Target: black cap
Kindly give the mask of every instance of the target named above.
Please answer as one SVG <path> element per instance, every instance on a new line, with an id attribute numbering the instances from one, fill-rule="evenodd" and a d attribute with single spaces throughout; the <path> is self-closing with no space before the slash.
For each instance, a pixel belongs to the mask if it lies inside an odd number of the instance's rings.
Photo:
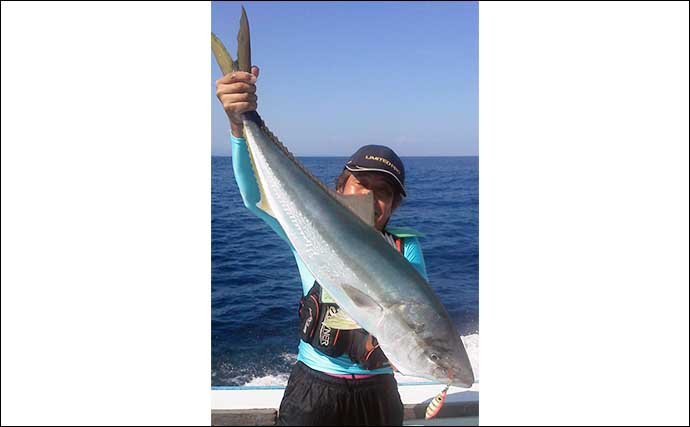
<path id="1" fill-rule="evenodd" d="M 404 185 L 405 173 L 403 164 L 401 160 L 393 150 L 388 147 L 379 145 L 366 145 L 357 150 L 346 163 L 345 167 L 352 172 L 379 172 L 386 173 L 394 177 L 403 195 L 406 196 Z"/>

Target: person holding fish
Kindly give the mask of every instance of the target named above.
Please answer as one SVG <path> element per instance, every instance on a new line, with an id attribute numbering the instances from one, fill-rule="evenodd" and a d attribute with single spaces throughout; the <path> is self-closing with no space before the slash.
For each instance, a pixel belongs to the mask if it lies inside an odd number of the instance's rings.
<path id="1" fill-rule="evenodd" d="M 395 369 L 379 347 L 376 339 L 344 314 L 329 294 L 319 285 L 291 245 L 278 221 L 256 206 L 261 197 L 244 134 L 243 114 L 257 110 L 256 83 L 260 68 L 253 66 L 250 73 L 238 71 L 227 74 L 216 82 L 217 96 L 228 116 L 231 127 L 232 157 L 235 178 L 244 202 L 248 209 L 268 224 L 292 249 L 302 278 L 303 296 L 299 304 L 300 334 L 299 352 L 280 406 L 278 420 L 278 425 L 403 425 L 403 407 L 393 373 Z M 407 194 L 404 186 L 405 174 L 403 162 L 390 148 L 378 145 L 368 145 L 358 149 L 344 166 L 335 186 L 336 192 L 345 196 L 372 195 L 374 207 L 374 226 L 391 246 L 397 249 L 422 276 L 428 280 L 423 255 L 416 233 L 412 229 L 387 226 L 391 216 Z"/>

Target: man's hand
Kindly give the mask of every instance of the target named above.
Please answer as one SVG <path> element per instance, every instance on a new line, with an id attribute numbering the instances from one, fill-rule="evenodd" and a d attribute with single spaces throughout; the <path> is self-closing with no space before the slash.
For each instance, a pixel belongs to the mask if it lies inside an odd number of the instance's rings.
<path id="1" fill-rule="evenodd" d="M 251 73 L 241 72 L 235 72 L 228 74 L 216 81 L 216 94 L 222 105 L 230 121 L 233 135 L 237 137 L 242 137 L 243 128 L 242 119 L 242 113 L 256 110 L 257 104 L 256 88 L 255 83 L 259 74 L 259 68 L 253 65 Z"/>

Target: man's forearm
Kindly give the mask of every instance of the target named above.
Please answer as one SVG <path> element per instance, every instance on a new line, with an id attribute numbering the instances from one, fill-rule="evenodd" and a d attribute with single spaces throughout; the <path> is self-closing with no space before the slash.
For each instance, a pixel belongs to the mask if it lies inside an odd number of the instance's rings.
<path id="1" fill-rule="evenodd" d="M 231 131 L 233 135 L 237 138 L 242 138 L 244 137 L 243 132 L 243 125 L 241 124 L 236 124 L 233 122 L 231 122 Z"/>

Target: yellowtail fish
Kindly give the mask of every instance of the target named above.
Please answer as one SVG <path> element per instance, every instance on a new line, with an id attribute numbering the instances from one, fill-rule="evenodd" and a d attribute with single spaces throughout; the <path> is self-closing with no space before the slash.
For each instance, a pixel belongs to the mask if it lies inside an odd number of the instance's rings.
<path id="1" fill-rule="evenodd" d="M 426 280 L 373 226 L 374 212 L 372 191 L 366 197 L 347 198 L 331 190 L 302 165 L 270 131 L 256 111 L 243 114 L 244 133 L 260 195 L 257 207 L 276 219 L 300 258 L 315 278 L 354 323 L 376 337 L 388 360 L 404 375 L 427 378 L 446 384 L 469 388 L 474 382 L 472 368 L 460 336 L 443 304 Z M 249 72 L 251 66 L 249 24 L 243 7 L 238 38 L 238 57 L 235 63 L 218 38 L 212 35 L 212 50 L 224 74 L 236 71 Z M 308 132 L 311 124 L 307 121 L 303 128 Z"/>

